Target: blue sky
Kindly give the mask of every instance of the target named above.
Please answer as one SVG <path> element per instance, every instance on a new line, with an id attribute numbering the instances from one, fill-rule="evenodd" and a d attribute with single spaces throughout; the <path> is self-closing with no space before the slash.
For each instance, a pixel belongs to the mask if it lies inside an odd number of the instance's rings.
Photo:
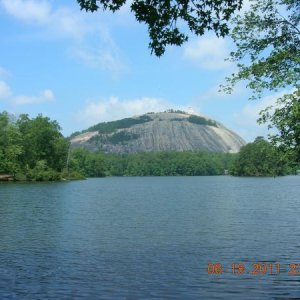
<path id="1" fill-rule="evenodd" d="M 80 10 L 76 0 L 0 0 L 0 111 L 5 110 L 13 114 L 27 113 L 32 117 L 40 113 L 58 121 L 65 136 L 100 122 L 114 120 L 153 111 L 162 111 L 170 108 L 194 111 L 208 116 L 221 122 L 227 127 L 237 132 L 247 141 L 251 141 L 258 135 L 267 135 L 266 126 L 257 125 L 256 121 L 259 111 L 274 102 L 274 95 L 269 95 L 261 100 L 248 101 L 249 93 L 243 84 L 237 86 L 232 96 L 217 92 L 220 84 L 225 83 L 225 77 L 234 71 L 235 65 L 224 60 L 233 48 L 230 38 L 220 39 L 210 34 L 200 37 L 192 36 L 187 44 L 181 47 L 168 47 L 165 55 L 160 58 L 151 55 L 147 45 L 149 41 L 145 25 L 136 22 L 127 5 L 114 15 L 108 12 L 86 13 Z"/>

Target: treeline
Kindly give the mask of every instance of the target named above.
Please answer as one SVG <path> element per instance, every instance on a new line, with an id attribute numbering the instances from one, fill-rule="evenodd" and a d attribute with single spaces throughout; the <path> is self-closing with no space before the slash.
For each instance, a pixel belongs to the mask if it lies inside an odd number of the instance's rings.
<path id="1" fill-rule="evenodd" d="M 232 166 L 230 169 L 230 174 L 237 176 L 281 176 L 291 174 L 295 174 L 300 165 L 297 162 L 296 156 L 296 152 L 291 149 L 288 150 L 277 147 L 267 141 L 262 137 L 257 137 L 254 142 L 248 144 L 242 147 L 239 153 L 238 153 Z"/>
<path id="2" fill-rule="evenodd" d="M 4 178 L 26 181 L 48 181 L 66 179 L 80 179 L 86 177 L 124 176 L 194 176 L 231 174 L 237 176 L 276 176 L 296 173 L 298 166 L 294 150 L 284 151 L 258 136 L 255 141 L 244 146 L 238 154 L 198 152 L 187 151 L 183 152 L 157 152 L 130 154 L 105 154 L 101 152 L 93 152 L 80 148 L 70 149 L 69 141 L 61 135 L 59 123 L 41 115 L 31 119 L 27 114 L 21 115 L 14 121 L 8 113 L 4 112 L 0 114 L 0 180 Z"/>
<path id="3" fill-rule="evenodd" d="M 69 143 L 63 136 L 60 131 L 61 129 L 58 123 L 40 115 L 32 119 L 27 114 L 21 114 L 17 120 L 12 120 L 11 116 L 5 111 L 0 114 L 0 174 L 4 177 L 10 175 L 14 180 L 41 181 L 60 180 L 62 177 L 62 173 L 66 165 Z"/>
<path id="4" fill-rule="evenodd" d="M 99 152 L 91 152 L 82 148 L 77 148 L 72 151 L 69 163 L 70 170 L 82 173 L 88 177 L 121 176 L 189 176 L 212 175 L 221 175 L 232 166 L 235 155 L 233 154 L 198 152 L 166 152 L 127 154 L 120 155 L 114 154 L 106 154 Z"/>
<path id="5" fill-rule="evenodd" d="M 183 152 L 155 152 L 117 155 L 119 154 L 105 154 L 101 152 L 91 152 L 82 148 L 77 148 L 72 150 L 69 163 L 69 169 L 76 174 L 82 174 L 87 177 L 124 176 L 204 176 L 230 174 L 236 176 L 279 176 L 296 173 L 297 165 L 292 155 L 285 153 L 259 136 L 255 141 L 242 147 L 240 152 L 236 154 L 222 153 L 196 152 L 189 151 Z"/>

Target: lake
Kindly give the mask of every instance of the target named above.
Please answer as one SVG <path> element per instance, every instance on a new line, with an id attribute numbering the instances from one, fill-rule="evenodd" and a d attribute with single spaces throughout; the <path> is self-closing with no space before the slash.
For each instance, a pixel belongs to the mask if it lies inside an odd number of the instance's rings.
<path id="1" fill-rule="evenodd" d="M 229 176 L 207 177 L 134 177 L 89 179 L 85 181 L 50 183 L 0 184 L 0 299 L 194 299 L 292 299 L 300 296 L 300 175 L 274 178 L 237 178 Z"/>

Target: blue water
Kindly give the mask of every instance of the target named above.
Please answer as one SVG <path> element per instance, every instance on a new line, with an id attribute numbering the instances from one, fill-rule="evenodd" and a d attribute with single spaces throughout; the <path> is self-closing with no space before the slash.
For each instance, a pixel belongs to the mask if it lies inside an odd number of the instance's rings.
<path id="1" fill-rule="evenodd" d="M 300 266 L 294 274 L 288 274 L 290 263 L 300 263 L 300 176 L 272 178 L 236 178 L 228 176 L 214 177 L 181 177 L 107 178 L 73 182 L 29 184 L 0 184 L 0 299 L 293 299 L 300 298 Z M 280 264 L 280 273 L 267 271 L 265 275 L 248 274 L 253 269 L 252 263 Z M 222 274 L 207 274 L 208 263 L 222 263 Z M 232 274 L 231 263 L 243 263 L 246 269 L 244 274 Z"/>

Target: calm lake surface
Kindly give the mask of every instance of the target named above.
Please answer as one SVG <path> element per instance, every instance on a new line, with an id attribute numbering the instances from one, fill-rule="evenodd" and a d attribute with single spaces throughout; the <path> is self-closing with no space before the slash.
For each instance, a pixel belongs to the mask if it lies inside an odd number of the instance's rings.
<path id="1" fill-rule="evenodd" d="M 0 299 L 292 299 L 300 299 L 300 267 L 291 268 L 290 263 L 300 264 L 300 176 L 273 178 L 236 178 L 228 176 L 214 177 L 163 177 L 107 178 L 73 182 L 30 184 L 0 184 Z M 208 263 L 222 263 L 222 274 L 208 274 Z M 254 263 L 259 263 L 263 274 L 263 264 L 271 264 L 264 275 L 251 274 Z M 232 263 L 245 265 L 245 274 L 233 274 Z M 280 263 L 280 274 L 276 269 Z"/>

